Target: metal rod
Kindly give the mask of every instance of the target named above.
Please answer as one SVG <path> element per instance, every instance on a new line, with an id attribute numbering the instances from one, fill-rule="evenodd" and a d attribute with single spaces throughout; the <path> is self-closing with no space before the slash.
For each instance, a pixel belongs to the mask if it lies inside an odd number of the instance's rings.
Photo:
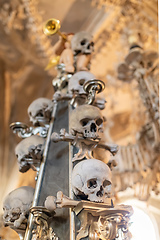
<path id="1" fill-rule="evenodd" d="M 71 143 L 69 143 L 69 196 L 72 200 L 73 199 L 72 184 L 72 165 L 73 149 L 73 145 L 72 147 Z M 70 240 L 75 240 L 75 222 L 74 213 L 70 208 L 69 212 L 70 210 L 69 214 L 70 212 Z M 69 103 L 68 108 L 69 112 L 69 116 L 70 118 L 71 107 Z"/>
<path id="2" fill-rule="evenodd" d="M 42 160 L 41 164 L 37 181 L 35 191 L 33 200 L 32 207 L 35 207 L 37 204 L 40 189 L 43 177 L 44 167 L 46 163 L 46 159 L 47 157 L 49 144 L 52 132 L 54 122 L 57 108 L 57 103 L 55 100 L 52 114 L 52 119 L 51 119 L 49 128 L 46 140 L 43 156 L 43 160 Z M 25 235 L 24 240 L 29 240 L 31 239 L 33 222 L 33 215 L 30 213 L 28 221 L 28 223 Z"/>

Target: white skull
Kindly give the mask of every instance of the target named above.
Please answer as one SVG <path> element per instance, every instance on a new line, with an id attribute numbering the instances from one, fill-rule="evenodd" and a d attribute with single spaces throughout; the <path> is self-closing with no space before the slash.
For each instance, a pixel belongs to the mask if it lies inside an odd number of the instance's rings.
<path id="1" fill-rule="evenodd" d="M 96 202 L 105 202 L 105 199 L 110 196 L 111 188 L 111 172 L 108 166 L 103 162 L 99 160 L 95 159 L 87 159 L 89 160 L 84 160 L 78 163 L 74 168 L 72 174 L 72 189 L 76 196 L 79 196 L 84 199 L 86 197 L 88 200 Z"/>
<path id="2" fill-rule="evenodd" d="M 53 105 L 52 100 L 45 98 L 38 98 L 31 103 L 28 108 L 28 113 L 30 120 L 33 124 L 34 125 L 38 126 L 42 124 L 49 124 L 49 123 L 51 119 L 51 114 L 53 109 Z"/>
<path id="3" fill-rule="evenodd" d="M 22 140 L 16 147 L 15 149 L 15 153 L 18 159 L 19 169 L 20 172 L 25 172 L 29 170 L 32 166 L 33 165 L 39 164 L 42 159 L 44 147 L 45 142 L 44 138 L 41 137 L 36 135 L 34 135 Z"/>
<path id="4" fill-rule="evenodd" d="M 73 54 L 76 55 L 80 53 L 85 54 L 91 54 L 93 52 L 94 48 L 94 44 L 92 35 L 90 33 L 83 31 L 81 32 L 79 32 L 75 34 L 72 38 L 71 43 L 71 49 L 73 50 Z"/>
<path id="5" fill-rule="evenodd" d="M 84 91 L 83 86 L 88 80 L 95 79 L 95 76 L 91 73 L 87 71 L 81 71 L 76 73 L 70 78 L 68 88 L 70 93 L 71 92 L 72 94 L 85 95 L 86 97 L 87 93 Z"/>
<path id="6" fill-rule="evenodd" d="M 7 222 L 13 222 L 15 227 L 17 227 L 18 228 L 21 224 L 23 222 L 26 220 L 29 214 L 29 210 L 32 204 L 34 192 L 34 189 L 31 187 L 27 186 L 23 186 L 14 190 L 7 195 L 4 201 L 3 206 L 4 213 L 3 217 L 5 224 L 5 226 L 7 226 Z"/>
<path id="7" fill-rule="evenodd" d="M 91 105 L 82 105 L 80 106 L 79 106 L 71 112 L 70 121 L 70 131 L 72 135 L 76 135 L 77 133 L 81 135 L 85 138 L 91 138 L 95 139 L 100 137 L 100 133 L 104 132 L 103 131 L 103 118 L 101 113 L 99 109 L 98 108 Z"/>

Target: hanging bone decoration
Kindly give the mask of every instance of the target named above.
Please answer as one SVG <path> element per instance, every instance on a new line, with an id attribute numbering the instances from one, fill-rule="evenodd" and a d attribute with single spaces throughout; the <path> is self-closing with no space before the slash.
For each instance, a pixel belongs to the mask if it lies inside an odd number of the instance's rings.
<path id="1" fill-rule="evenodd" d="M 99 160 L 95 159 L 87 159 L 89 160 L 84 160 L 80 162 L 73 168 L 72 177 L 72 188 L 75 195 L 80 197 L 83 199 L 87 199 L 91 201 L 98 202 L 105 202 L 106 198 L 110 197 L 111 191 L 111 172 L 109 168 L 106 164 Z"/>
<path id="2" fill-rule="evenodd" d="M 159 126 L 159 116 L 158 111 L 159 107 L 158 104 L 159 100 L 158 93 L 159 86 L 158 85 L 158 80 L 154 75 L 154 73 L 158 67 L 158 54 L 155 52 L 148 51 L 144 51 L 139 45 L 135 44 L 136 45 L 131 46 L 129 54 L 125 57 L 125 62 L 120 64 L 118 67 L 118 78 L 123 81 L 128 82 L 133 79 L 137 80 L 141 98 L 143 102 L 147 109 L 149 116 L 149 121 L 152 121 L 155 138 L 155 146 L 156 148 L 160 141 Z"/>
<path id="3" fill-rule="evenodd" d="M 159 172 L 160 174 L 159 165 L 159 152 L 154 150 L 153 152 L 154 134 L 151 122 L 143 126 L 140 132 L 139 131 L 139 136 L 136 144 L 130 144 L 127 146 L 120 147 L 117 156 L 114 157 L 118 163 L 117 167 L 113 169 L 113 188 L 116 191 L 114 192 L 123 191 L 129 187 L 134 189 L 136 197 L 141 200 L 146 201 L 149 197 L 152 190 L 155 194 L 159 194 Z"/>
<path id="4" fill-rule="evenodd" d="M 13 2 L 7 1 L 1 3 L 0 12 L 0 22 L 4 25 L 4 29 L 7 34 L 9 34 L 13 29 L 16 30 L 24 30 L 24 20 L 28 19 L 25 11 L 25 7 L 23 3 L 24 2 L 22 2 L 15 0 L 11 1 Z"/>
<path id="5" fill-rule="evenodd" d="M 159 145 L 160 141 L 159 126 L 158 101 L 158 89 L 159 89 L 157 76 L 158 62 L 158 53 L 151 51 L 144 51 L 140 46 L 136 45 L 131 46 L 129 54 L 125 57 L 125 62 L 120 64 L 118 68 L 118 78 L 123 81 L 129 82 L 133 79 L 137 79 L 139 91 L 143 102 L 147 110 L 147 115 L 149 122 L 143 126 L 139 133 L 137 140 L 137 144 L 129 147 L 124 147 L 122 152 L 120 151 L 125 160 L 129 160 L 123 167 L 123 171 L 128 171 L 128 175 L 131 169 L 134 169 L 130 175 L 132 174 L 133 184 L 135 191 L 135 195 L 141 200 L 146 200 L 149 198 L 151 190 L 155 191 L 157 185 L 154 177 L 159 175 L 159 171 L 157 167 L 157 171 L 153 171 L 153 166 L 155 162 L 159 162 L 159 155 L 160 149 Z M 137 175 L 133 173 L 137 171 Z M 128 164 L 129 169 L 126 168 Z M 128 185 L 126 183 L 126 188 Z"/>
<path id="6" fill-rule="evenodd" d="M 30 120 L 33 124 L 33 125 L 38 126 L 43 126 L 48 125 L 51 119 L 51 115 L 53 108 L 53 103 L 50 99 L 44 98 L 38 98 L 31 103 L 28 108 L 28 113 Z"/>
<path id="7" fill-rule="evenodd" d="M 38 136 L 32 136 L 22 140 L 16 147 L 15 149 L 15 153 L 17 157 L 18 161 L 19 169 L 20 172 L 27 172 L 31 167 L 34 171 L 38 171 L 40 164 L 42 160 L 44 147 L 45 141 L 42 137 Z"/>
<path id="8" fill-rule="evenodd" d="M 29 210 L 32 204 L 33 197 L 34 193 L 34 189 L 31 187 L 27 186 L 23 186 L 14 190 L 7 195 L 4 201 L 3 206 L 4 213 L 3 218 L 5 226 L 8 226 L 10 222 L 14 224 L 14 227 L 19 228 L 21 224 L 27 220 L 29 214 Z"/>

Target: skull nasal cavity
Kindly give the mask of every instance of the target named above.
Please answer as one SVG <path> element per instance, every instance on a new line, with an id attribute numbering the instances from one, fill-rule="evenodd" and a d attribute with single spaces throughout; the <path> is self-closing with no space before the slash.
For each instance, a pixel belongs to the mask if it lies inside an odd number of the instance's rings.
<path id="1" fill-rule="evenodd" d="M 96 127 L 95 123 L 92 123 L 90 127 L 90 131 L 92 132 L 96 132 L 97 131 L 97 127 Z"/>
<path id="2" fill-rule="evenodd" d="M 102 197 L 104 192 L 103 187 L 101 186 L 99 191 L 98 191 L 96 195 L 98 196 L 96 197 Z"/>

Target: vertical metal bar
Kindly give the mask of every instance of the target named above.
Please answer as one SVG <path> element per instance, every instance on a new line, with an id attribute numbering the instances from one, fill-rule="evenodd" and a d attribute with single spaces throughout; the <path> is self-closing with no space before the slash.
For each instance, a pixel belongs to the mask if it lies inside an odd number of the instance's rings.
<path id="1" fill-rule="evenodd" d="M 73 151 L 73 147 L 70 142 L 69 147 L 69 197 L 73 199 L 72 184 L 72 163 Z M 69 212 L 70 210 L 69 214 L 70 212 L 70 240 L 75 240 L 75 222 L 74 213 L 70 208 Z M 70 117 L 71 109 L 70 105 L 68 105 L 69 113 L 69 119 Z"/>
<path id="2" fill-rule="evenodd" d="M 46 140 L 46 142 L 43 155 L 43 159 L 41 163 L 41 164 L 37 181 L 35 191 L 33 200 L 32 207 L 35 207 L 37 203 L 39 195 L 39 193 L 43 176 L 44 168 L 45 165 L 48 152 L 48 149 L 51 136 L 54 122 L 57 108 L 57 103 L 55 100 L 52 114 L 52 119 L 51 119 L 49 128 L 48 133 Z M 24 240 L 29 240 L 31 239 L 33 222 L 33 216 L 31 213 L 29 216 L 28 223 L 25 235 Z"/>

